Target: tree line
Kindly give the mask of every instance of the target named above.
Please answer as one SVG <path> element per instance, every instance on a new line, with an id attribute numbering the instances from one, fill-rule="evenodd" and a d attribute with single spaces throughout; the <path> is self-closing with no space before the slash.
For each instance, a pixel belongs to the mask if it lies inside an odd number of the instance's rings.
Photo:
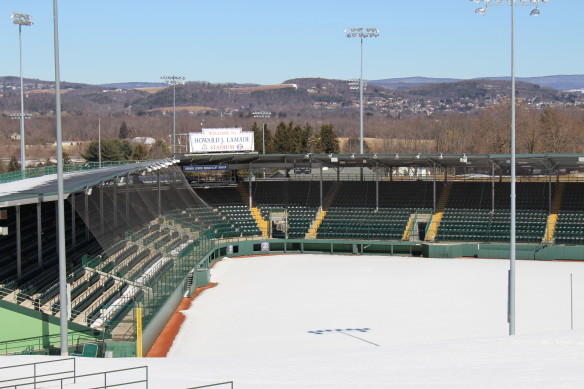
<path id="1" fill-rule="evenodd" d="M 331 124 L 322 124 L 317 132 L 308 122 L 301 126 L 291 121 L 287 123 L 281 121 L 276 127 L 273 136 L 271 129 L 266 125 L 264 127 L 256 122 L 253 123 L 252 130 L 254 133 L 254 143 L 255 149 L 258 153 L 275 154 L 327 153 L 338 153 L 340 149 L 338 139 Z"/>
<path id="2" fill-rule="evenodd" d="M 365 153 L 508 153 L 510 149 L 510 103 L 502 104 L 467 113 L 447 112 L 424 117 L 391 118 L 386 115 L 366 113 L 364 133 L 366 138 L 364 146 Z M 310 116 L 295 118 L 298 122 L 283 122 L 281 117 L 266 120 L 265 153 L 342 152 L 358 152 L 358 142 L 359 119 L 357 114 L 340 111 L 325 117 Z M 584 110 L 546 107 L 540 110 L 521 103 L 517 105 L 516 147 L 517 153 L 584 153 Z M 101 138 L 117 139 L 121 142 L 136 136 L 148 136 L 159 140 L 153 154 L 157 156 L 163 145 L 168 145 L 172 125 L 169 117 L 114 116 L 101 118 Z M 177 116 L 177 133 L 197 132 L 201 127 L 214 128 L 241 127 L 255 131 L 255 150 L 262 153 L 261 123 L 252 118 L 192 116 L 183 114 Z M 86 115 L 82 116 L 66 115 L 63 119 L 64 140 L 93 140 L 97 138 L 98 116 Z M 54 140 L 54 118 L 47 116 L 27 120 L 25 125 L 27 145 L 50 145 Z M 4 170 L 11 155 L 18 156 L 18 141 L 9 141 L 9 134 L 18 133 L 18 122 L 0 115 L 0 134 L 4 140 L 0 144 L 0 149 L 4 154 Z M 114 145 L 112 154 L 126 158 L 150 156 L 150 147 L 143 146 L 129 152 L 128 145 Z M 326 133 L 321 137 L 323 126 L 330 127 L 328 131 L 338 136 L 336 145 L 326 141 Z M 46 154 L 38 157 L 44 159 L 53 156 L 54 152 L 48 146 Z M 120 129 L 125 121 L 126 130 Z"/>

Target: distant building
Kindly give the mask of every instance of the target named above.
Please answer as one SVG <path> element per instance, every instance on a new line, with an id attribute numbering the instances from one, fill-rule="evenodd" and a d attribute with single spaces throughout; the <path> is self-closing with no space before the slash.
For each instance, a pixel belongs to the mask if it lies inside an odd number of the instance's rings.
<path id="1" fill-rule="evenodd" d="M 147 145 L 151 145 L 155 144 L 156 140 L 154 138 L 150 137 L 136 137 L 131 140 L 132 143 Z"/>
<path id="2" fill-rule="evenodd" d="M 21 137 L 19 133 L 13 132 L 15 133 L 12 133 L 9 137 L 11 141 L 20 141 Z"/>

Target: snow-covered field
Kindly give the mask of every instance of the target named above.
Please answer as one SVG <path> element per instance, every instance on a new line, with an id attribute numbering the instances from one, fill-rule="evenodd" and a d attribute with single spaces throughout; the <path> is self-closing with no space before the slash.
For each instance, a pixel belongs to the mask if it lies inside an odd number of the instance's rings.
<path id="1" fill-rule="evenodd" d="M 433 259 L 378 256 L 283 255 L 277 256 L 225 259 L 212 269 L 212 280 L 219 283 L 217 287 L 206 291 L 194 302 L 167 358 L 99 360 L 78 358 L 78 369 L 81 373 L 144 365 L 149 365 L 150 388 L 185 388 L 233 380 L 237 389 L 304 388 L 584 388 L 584 263 L 517 261 L 517 336 L 507 337 L 506 308 L 508 261 L 477 259 Z M 574 331 L 570 331 L 570 273 L 574 274 Z M 0 365 L 15 364 L 32 358 L 0 358 Z"/>

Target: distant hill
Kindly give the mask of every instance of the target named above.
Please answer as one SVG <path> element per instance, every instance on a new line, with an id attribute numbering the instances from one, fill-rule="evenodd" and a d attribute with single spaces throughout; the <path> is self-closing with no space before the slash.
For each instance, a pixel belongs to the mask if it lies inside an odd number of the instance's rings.
<path id="1" fill-rule="evenodd" d="M 547 88 L 551 88 L 563 91 L 578 89 L 584 89 L 584 75 L 554 75 L 552 76 L 530 77 L 518 77 L 516 81 L 531 83 Z M 368 81 L 369 84 L 378 86 L 389 89 L 400 90 L 416 89 L 424 85 L 433 84 L 449 83 L 459 81 L 463 81 L 462 79 L 446 78 L 410 77 L 404 78 L 394 78 Z M 509 80 L 511 77 L 486 77 L 477 79 L 494 80 Z"/>
<path id="2" fill-rule="evenodd" d="M 423 85 L 432 84 L 447 83 L 452 82 L 461 81 L 461 79 L 448 78 L 439 78 L 417 77 L 408 77 L 404 78 L 396 78 L 377 80 L 372 80 L 368 81 L 369 84 L 379 86 L 384 88 L 397 90 L 410 89 L 417 88 Z"/>
<path id="3" fill-rule="evenodd" d="M 147 88 L 151 88 L 164 87 L 167 85 L 164 83 L 142 82 L 126 82 L 124 83 L 118 83 L 100 84 L 99 86 L 106 88 L 123 89 L 130 89 Z"/>
<path id="4" fill-rule="evenodd" d="M 280 117 L 341 117 L 358 111 L 358 92 L 350 89 L 347 80 L 316 78 L 296 78 L 277 85 L 238 84 L 234 83 L 216 84 L 205 82 L 187 82 L 176 87 L 176 104 L 179 111 L 204 115 L 227 115 L 246 118 L 254 111 L 264 111 L 277 112 Z M 455 111 L 464 112 L 500 103 L 510 96 L 510 83 L 502 78 L 465 80 L 412 77 L 408 78 L 370 81 L 367 89 L 368 115 L 378 114 L 390 117 L 403 117 L 407 115 L 428 115 L 442 111 Z M 91 113 L 101 115 L 163 115 L 173 103 L 173 90 L 162 83 L 134 82 L 94 85 L 63 82 L 63 110 L 76 115 Z M 540 106 L 569 103 L 574 104 L 582 95 L 571 94 L 536 84 L 524 82 L 520 80 L 517 85 L 518 96 L 534 106 Z M 27 111 L 43 115 L 54 111 L 54 82 L 26 79 L 25 83 Z M 17 111 L 20 103 L 19 84 L 17 77 L 0 77 L 0 114 Z M 575 83 L 580 79 L 584 84 L 584 76 L 556 76 L 539 78 L 535 81 L 577 89 L 581 84 Z"/>
<path id="5" fill-rule="evenodd" d="M 418 96 L 433 99 L 477 99 L 481 100 L 488 99 L 492 99 L 498 96 L 508 96 L 511 91 L 510 83 L 504 80 L 494 79 L 474 79 L 454 82 L 422 85 L 417 88 L 408 90 L 403 92 L 411 96 Z M 544 88 L 539 85 L 521 81 L 517 81 L 517 95 L 521 98 L 537 98 L 552 101 L 561 101 L 563 97 L 562 92 L 551 88 Z"/>
<path id="6" fill-rule="evenodd" d="M 584 75 L 556 75 L 554 76 L 531 77 L 523 78 L 517 78 L 518 82 L 519 81 L 527 82 L 539 85 L 543 87 L 551 88 L 563 91 L 571 90 L 576 89 L 584 89 Z M 499 77 L 493 79 L 502 79 L 509 80 L 509 77 Z"/>

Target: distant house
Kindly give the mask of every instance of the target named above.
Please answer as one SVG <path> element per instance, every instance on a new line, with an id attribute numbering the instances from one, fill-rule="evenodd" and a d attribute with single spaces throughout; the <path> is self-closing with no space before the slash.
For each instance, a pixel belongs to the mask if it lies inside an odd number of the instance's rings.
<path id="1" fill-rule="evenodd" d="M 155 144 L 156 140 L 154 138 L 150 137 L 136 137 L 131 140 L 132 143 L 147 145 L 151 145 Z"/>
<path id="2" fill-rule="evenodd" d="M 20 141 L 21 137 L 19 133 L 13 132 L 15 133 L 12 133 L 9 137 L 11 141 Z"/>

